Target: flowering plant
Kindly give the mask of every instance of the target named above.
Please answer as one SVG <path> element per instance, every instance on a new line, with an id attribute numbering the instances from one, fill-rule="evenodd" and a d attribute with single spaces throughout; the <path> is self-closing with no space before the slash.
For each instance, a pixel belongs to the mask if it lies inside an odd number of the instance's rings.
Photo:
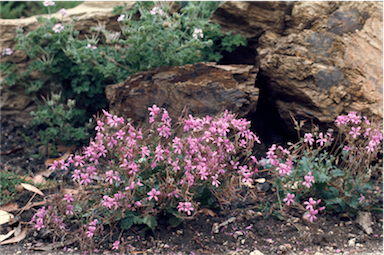
<path id="1" fill-rule="evenodd" d="M 79 241 L 90 237 L 92 242 L 80 242 L 84 249 L 95 249 L 94 236 L 102 237 L 104 225 L 120 224 L 121 229 L 128 229 L 134 224 L 145 224 L 154 231 L 157 225 L 157 215 L 161 212 L 166 212 L 171 215 L 170 223 L 176 224 L 182 220 L 195 216 L 201 203 L 198 195 L 203 189 L 217 196 L 219 203 L 223 206 L 231 200 L 236 198 L 236 190 L 242 185 L 249 185 L 257 175 L 256 158 L 250 154 L 255 142 L 260 143 L 258 137 L 249 130 L 250 123 L 244 119 L 236 119 L 234 114 L 227 111 L 214 118 L 207 116 L 203 118 L 196 118 L 190 115 L 187 119 L 181 119 L 173 126 L 167 111 L 154 105 L 150 109 L 150 129 L 138 129 L 121 117 L 114 116 L 103 110 L 103 116 L 97 118 L 96 135 L 90 142 L 89 146 L 84 148 L 81 154 L 71 155 L 67 160 L 55 161 L 49 168 L 65 172 L 73 168 L 72 179 L 76 189 L 76 194 L 55 194 L 49 207 L 38 212 L 32 221 L 38 230 L 45 228 L 57 228 L 67 232 L 67 220 L 75 219 L 79 222 L 86 222 L 85 226 L 76 226 L 77 230 L 66 234 L 75 233 Z M 182 129 L 182 135 L 176 135 L 176 129 Z"/>
<path id="2" fill-rule="evenodd" d="M 313 208 L 322 201 L 325 202 L 325 207 L 321 207 L 320 211 L 325 208 L 335 210 L 339 212 L 344 211 L 354 214 L 360 209 L 364 208 L 368 209 L 374 207 L 375 200 L 372 204 L 362 203 L 367 190 L 372 190 L 371 176 L 379 166 L 373 164 L 377 158 L 377 154 L 381 149 L 383 137 L 381 131 L 380 123 L 370 122 L 366 116 L 360 116 L 355 112 L 351 112 L 347 115 L 339 115 L 334 123 L 341 129 L 335 139 L 331 128 L 326 132 L 320 132 L 315 125 L 311 133 L 305 133 L 301 140 L 287 148 L 273 144 L 268 150 L 266 158 L 261 160 L 261 165 L 275 173 L 274 184 L 279 201 L 280 208 L 286 211 L 297 202 L 309 198 L 310 204 L 306 206 L 307 214 L 311 222 L 319 211 Z M 296 130 L 300 130 L 300 126 L 295 119 Z M 312 197 L 320 198 L 315 204 Z M 280 197 L 284 197 L 285 207 L 281 201 Z M 304 208 L 299 205 L 294 205 L 300 209 Z"/>
<path id="3" fill-rule="evenodd" d="M 151 3 L 143 2 L 136 2 L 133 10 L 124 10 L 124 8 L 116 8 L 117 19 L 121 24 L 121 31 L 107 31 L 104 24 L 99 23 L 96 27 L 91 28 L 92 36 L 80 39 L 79 32 L 74 29 L 78 17 L 73 17 L 68 21 L 63 18 L 69 14 L 63 8 L 59 11 L 62 19 L 37 17 L 41 27 L 24 35 L 23 28 L 17 28 L 16 45 L 15 49 L 6 49 L 1 53 L 11 61 L 2 61 L 1 69 L 5 76 L 3 89 L 9 91 L 8 87 L 17 84 L 25 86 L 27 93 L 40 105 L 40 95 L 45 93 L 47 89 L 57 93 L 62 92 L 62 102 L 64 103 L 69 99 L 77 101 L 75 108 L 86 109 L 84 115 L 72 121 L 89 118 L 93 113 L 107 106 L 107 101 L 104 91 L 106 85 L 122 82 L 134 73 L 152 68 L 171 65 L 176 66 L 204 61 L 220 60 L 221 56 L 220 52 L 224 50 L 233 50 L 236 46 L 245 45 L 247 40 L 243 37 L 225 35 L 220 32 L 220 26 L 208 23 L 208 16 L 205 9 L 199 7 L 208 5 L 191 3 L 182 9 L 182 14 L 176 13 L 170 14 L 170 7 L 165 5 L 155 6 Z M 32 61 L 27 72 L 18 69 L 12 58 L 13 50 L 23 50 Z M 41 79 L 31 81 L 29 75 L 36 70 L 42 71 L 46 77 L 50 78 L 48 83 Z M 225 49 L 214 46 L 220 38 L 226 39 Z M 53 1 L 47 0 L 43 3 L 48 9 L 55 5 Z M 140 19 L 136 20 L 136 13 L 140 14 Z"/>

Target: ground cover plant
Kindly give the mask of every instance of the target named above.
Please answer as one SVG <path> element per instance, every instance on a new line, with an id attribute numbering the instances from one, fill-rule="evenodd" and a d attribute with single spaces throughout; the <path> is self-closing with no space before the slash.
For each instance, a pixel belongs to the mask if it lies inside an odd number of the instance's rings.
<path id="1" fill-rule="evenodd" d="M 43 4 L 43 2 L 31 1 L 0 1 L 0 15 L 2 19 L 17 19 L 23 17 L 28 17 L 36 15 L 44 14 L 48 14 L 48 10 Z M 67 9 L 72 8 L 82 3 L 82 1 L 60 1 L 55 3 L 51 8 L 52 13 L 56 12 L 63 8 Z"/>
<path id="2" fill-rule="evenodd" d="M 80 127 L 78 123 L 85 123 L 96 112 L 107 107 L 107 101 L 104 91 L 106 85 L 121 82 L 128 78 L 131 74 L 152 68 L 171 65 L 176 66 L 208 61 L 218 61 L 222 58 L 221 51 L 233 51 L 237 46 L 245 46 L 247 42 L 245 38 L 239 35 L 222 34 L 219 24 L 210 24 L 207 19 L 217 6 L 216 2 L 190 2 L 178 12 L 170 13 L 171 6 L 162 3 L 146 2 L 136 2 L 132 11 L 124 7 L 116 7 L 115 12 L 121 25 L 121 31 L 107 31 L 105 25 L 100 23 L 91 28 L 93 35 L 81 40 L 80 32 L 73 29 L 78 17 L 72 17 L 71 21 L 65 23 L 64 18 L 68 15 L 65 9 L 60 9 L 61 18 L 45 17 L 40 16 L 36 17 L 40 25 L 36 30 L 25 34 L 22 27 L 18 28 L 15 40 L 17 44 L 14 49 L 7 48 L 2 52 L 2 56 L 10 56 L 11 62 L 1 62 L 1 70 L 6 76 L 2 85 L 4 90 L 12 92 L 8 88 L 16 84 L 24 86 L 27 94 L 39 105 L 43 105 L 36 114 L 36 123 L 45 124 L 42 129 L 50 128 L 49 134 L 53 132 L 57 135 L 41 142 L 56 144 L 60 142 L 70 145 L 70 139 L 61 136 L 60 128 L 56 125 L 52 126 L 47 120 L 56 118 L 58 111 L 52 111 L 41 99 L 42 94 L 45 98 L 51 91 L 56 94 L 61 94 L 60 102 L 65 105 L 69 99 L 74 103 L 72 113 L 77 112 L 72 117 L 66 120 L 69 125 L 77 129 L 86 127 Z M 32 62 L 27 71 L 20 71 L 12 58 L 12 53 L 17 50 L 24 51 Z M 49 86 L 43 79 L 31 81 L 29 75 L 36 70 L 41 71 L 53 86 Z M 84 132 L 74 132 L 71 137 L 77 141 L 84 139 Z M 49 12 L 55 6 L 55 2 L 46 0 L 43 4 Z M 47 118 L 39 118 L 47 112 L 52 115 Z M 68 107 L 64 107 L 63 111 L 67 111 Z"/>
<path id="3" fill-rule="evenodd" d="M 313 133 L 305 133 L 301 140 L 287 148 L 274 144 L 269 148 L 266 158 L 257 159 L 251 154 L 255 142 L 260 142 L 257 136 L 249 130 L 250 123 L 244 119 L 237 119 L 234 114 L 227 111 L 220 115 L 213 117 L 195 118 L 190 115 L 186 119 L 180 118 L 174 126 L 166 110 L 153 105 L 149 110 L 151 127 L 147 129 L 141 129 L 134 126 L 122 117 L 114 116 L 105 111 L 97 118 L 96 135 L 91 141 L 89 146 L 83 148 L 82 153 L 70 156 L 67 160 L 56 161 L 49 167 L 59 170 L 64 176 L 69 170 L 75 189 L 70 192 L 60 192 L 52 195 L 47 206 L 40 208 L 31 221 L 38 231 L 47 229 L 58 238 L 64 235 L 79 245 L 82 250 L 97 252 L 101 241 L 105 240 L 111 233 L 108 229 L 118 228 L 123 231 L 129 229 L 134 225 L 143 225 L 141 232 L 144 236 L 147 230 L 155 232 L 159 218 L 167 218 L 170 225 L 176 226 L 184 220 L 193 219 L 201 208 L 208 208 L 216 205 L 224 209 L 246 192 L 250 200 L 256 189 L 255 185 L 262 172 L 268 172 L 274 177 L 269 181 L 274 184 L 276 200 L 269 210 L 280 219 L 289 220 L 291 210 L 302 211 L 309 222 L 314 222 L 321 211 L 340 211 L 355 214 L 362 210 L 383 210 L 374 198 L 370 202 L 365 199 L 365 193 L 373 187 L 369 177 L 377 170 L 373 163 L 382 145 L 382 136 L 378 123 L 372 123 L 364 116 L 360 116 L 353 112 L 338 117 L 336 123 L 341 129 L 340 135 L 334 138 L 331 131 L 321 132 L 314 127 Z M 123 252 L 130 249 L 119 235 L 118 240 L 113 240 L 112 250 Z M 325 150 L 340 138 L 340 153 L 330 154 Z M 182 135 L 176 136 L 176 130 L 182 130 Z"/>

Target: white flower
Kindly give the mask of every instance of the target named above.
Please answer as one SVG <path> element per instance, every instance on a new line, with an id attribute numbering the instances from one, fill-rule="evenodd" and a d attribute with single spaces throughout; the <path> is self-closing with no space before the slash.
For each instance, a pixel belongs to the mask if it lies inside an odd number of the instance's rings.
<path id="1" fill-rule="evenodd" d="M 156 7 L 153 8 L 150 12 L 151 15 L 154 15 L 158 13 L 160 16 L 164 15 L 164 14 L 163 10 L 156 6 Z"/>
<path id="2" fill-rule="evenodd" d="M 67 16 L 68 14 L 67 10 L 64 8 L 61 9 L 57 12 L 59 13 L 63 16 Z"/>
<path id="3" fill-rule="evenodd" d="M 13 50 L 9 48 L 8 48 L 4 49 L 4 51 L 2 53 L 3 57 L 5 55 L 11 55 L 13 52 Z"/>
<path id="4" fill-rule="evenodd" d="M 43 5 L 46 7 L 56 5 L 54 4 L 56 3 L 51 0 L 44 0 Z"/>
<path id="5" fill-rule="evenodd" d="M 91 48 L 89 49 L 94 50 L 98 48 L 96 46 L 92 46 L 92 45 L 88 43 L 86 47 L 87 48 Z"/>
<path id="6" fill-rule="evenodd" d="M 60 33 L 64 28 L 64 26 L 59 23 L 57 24 L 53 27 L 53 31 L 56 33 Z"/>
<path id="7" fill-rule="evenodd" d="M 124 20 L 125 16 L 124 14 L 123 14 L 119 16 L 117 20 L 119 22 L 120 22 Z"/>
<path id="8" fill-rule="evenodd" d="M 196 39 L 198 39 L 198 37 L 199 35 L 201 39 L 202 38 L 204 37 L 202 30 L 203 29 L 199 29 L 195 28 L 195 29 L 192 36 Z"/>

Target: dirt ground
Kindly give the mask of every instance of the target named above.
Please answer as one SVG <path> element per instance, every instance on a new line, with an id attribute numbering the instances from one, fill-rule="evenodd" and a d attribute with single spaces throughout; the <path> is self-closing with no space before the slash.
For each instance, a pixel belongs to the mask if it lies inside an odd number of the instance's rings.
<path id="1" fill-rule="evenodd" d="M 212 209 L 216 216 L 206 215 L 202 213 L 193 220 L 185 221 L 175 228 L 170 227 L 166 219 L 159 219 L 156 234 L 148 233 L 144 236 L 140 236 L 141 226 L 134 226 L 130 229 L 123 231 L 117 228 L 111 235 L 113 242 L 106 242 L 104 247 L 98 252 L 102 254 L 116 254 L 111 249 L 111 245 L 120 234 L 126 243 L 127 250 L 125 254 L 251 254 L 255 255 L 270 254 L 383 254 L 383 218 L 381 214 L 372 213 L 372 233 L 368 235 L 356 221 L 356 217 L 352 218 L 344 213 L 340 214 L 325 212 L 320 213 L 318 219 L 312 223 L 308 222 L 302 218 L 303 212 L 296 210 L 290 210 L 290 220 L 280 220 L 271 213 L 257 211 L 261 204 L 265 204 L 272 200 L 272 193 L 269 187 L 258 201 L 239 200 L 235 202 L 225 211 Z M 33 175 L 45 169 L 44 162 L 48 155 L 41 159 L 33 159 L 28 152 L 36 153 L 43 148 L 36 146 L 27 146 L 21 132 L 33 138 L 37 137 L 37 129 L 20 126 L 16 123 L 8 122 L 1 125 L 1 156 L 0 167 L 1 171 L 12 171 L 20 175 Z M 85 254 L 78 252 L 76 246 L 69 245 L 65 246 L 60 242 L 52 243 L 49 233 L 38 232 L 29 225 L 26 238 L 16 244 L 0 245 L 0 254 L 6 255 L 15 254 Z M 15 202 L 20 208 L 26 205 L 33 195 L 31 191 L 25 191 L 16 196 Z M 15 220 L 19 222 L 29 222 L 38 207 L 21 212 Z M 0 225 L 0 235 L 5 234 L 16 226 L 7 224 Z M 382 192 L 382 186 L 377 186 L 374 193 Z M 33 201 L 37 203 L 40 199 L 36 196 Z"/>

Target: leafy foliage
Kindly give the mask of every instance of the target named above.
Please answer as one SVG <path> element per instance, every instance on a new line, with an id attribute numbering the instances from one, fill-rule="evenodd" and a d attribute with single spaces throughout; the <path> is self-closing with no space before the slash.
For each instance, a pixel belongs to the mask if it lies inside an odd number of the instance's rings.
<path id="1" fill-rule="evenodd" d="M 0 15 L 2 19 L 15 19 L 23 17 L 28 17 L 41 14 L 48 14 L 47 8 L 43 6 L 42 2 L 24 1 L 0 1 Z M 55 3 L 55 5 L 51 7 L 51 12 L 56 12 L 62 8 L 72 8 L 84 2 L 82 1 L 60 1 Z"/>

